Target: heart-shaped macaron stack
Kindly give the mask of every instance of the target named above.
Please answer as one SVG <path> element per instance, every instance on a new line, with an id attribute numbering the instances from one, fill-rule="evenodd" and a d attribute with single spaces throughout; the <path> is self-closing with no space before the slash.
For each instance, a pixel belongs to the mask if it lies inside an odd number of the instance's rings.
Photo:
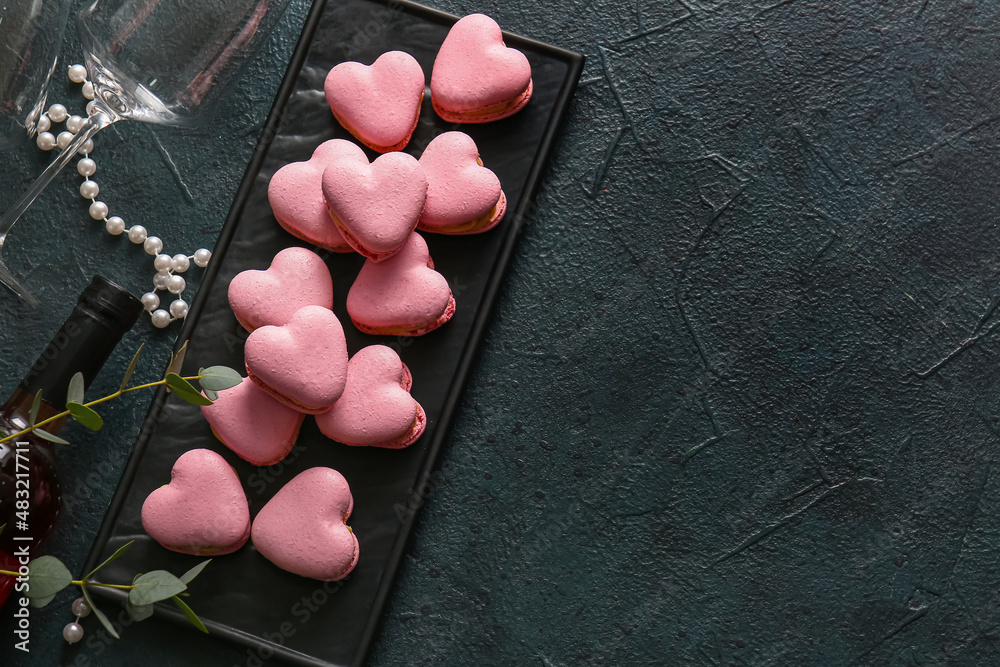
<path id="1" fill-rule="evenodd" d="M 332 218 L 349 245 L 361 254 L 376 262 L 389 258 L 401 249 L 409 235 L 416 227 L 424 207 L 427 193 L 427 180 L 420 162 L 408 154 L 395 152 L 382 155 L 370 164 L 363 164 L 350 160 L 335 161 L 325 168 L 322 179 L 322 190 Z"/>
<path id="2" fill-rule="evenodd" d="M 384 346 L 374 345 L 361 349 L 349 362 L 347 383 L 344 393 L 331 409 L 316 416 L 318 426 L 327 437 L 348 445 L 399 448 L 407 447 L 418 439 L 426 427 L 426 416 L 421 406 L 412 397 L 409 392 L 412 379 L 406 367 L 393 350 Z"/>
<path id="3" fill-rule="evenodd" d="M 155 490 L 144 501 L 141 511 L 141 521 L 146 532 L 164 547 L 173 551 L 195 555 L 220 555 L 234 552 L 245 543 L 250 534 L 251 525 L 247 501 L 237 474 L 219 454 L 207 449 L 195 449 L 187 452 L 177 459 L 172 469 L 170 483 Z"/>
<path id="4" fill-rule="evenodd" d="M 456 305 L 452 292 L 445 278 L 435 270 L 425 240 L 414 231 L 408 237 L 402 250 L 387 260 L 380 262 L 366 261 L 348 294 L 346 306 L 352 321 L 359 330 L 374 335 L 416 336 L 430 332 L 446 323 L 454 314 Z"/>
<path id="5" fill-rule="evenodd" d="M 461 19 L 451 28 L 435 59 L 430 87 L 434 110 L 446 121 L 458 123 L 485 123 L 505 118 L 521 110 L 529 102 L 533 89 L 530 64 L 524 54 L 505 45 L 500 27 L 492 18 L 481 14 L 472 14 Z"/>
<path id="6" fill-rule="evenodd" d="M 358 145 L 342 139 L 325 140 L 305 161 L 290 163 L 275 172 L 268 185 L 268 198 L 277 222 L 293 236 L 328 250 L 359 253 L 367 259 L 347 296 L 346 308 L 356 328 L 369 334 L 418 336 L 438 328 L 451 318 L 457 305 L 447 281 L 435 269 L 425 240 L 414 230 L 451 235 L 486 232 L 501 222 L 508 205 L 498 177 L 484 166 L 474 139 L 461 132 L 445 132 L 428 143 L 419 160 L 403 152 L 418 124 L 424 96 L 425 73 L 411 55 L 392 50 L 368 65 L 346 61 L 327 74 L 323 90 L 334 117 L 356 139 L 381 155 L 372 161 Z M 232 279 L 227 296 L 238 322 L 250 332 L 243 349 L 248 377 L 238 385 L 220 392 L 202 411 L 214 435 L 236 455 L 255 466 L 274 465 L 290 454 L 306 414 L 314 414 L 321 432 L 343 444 L 399 449 L 413 444 L 426 429 L 427 415 L 411 394 L 412 375 L 394 350 L 378 345 L 362 348 L 349 358 L 344 330 L 334 311 L 333 283 L 326 261 L 308 249 L 294 247 L 278 252 L 267 269 L 247 270 Z M 251 524 L 246 496 L 235 472 L 218 452 L 197 448 L 176 459 L 169 484 L 153 491 L 142 506 L 142 522 L 149 535 L 167 548 L 187 554 L 227 554 L 239 549 L 250 536 L 257 551 L 278 567 L 302 576 L 331 582 L 347 576 L 358 562 L 359 542 L 347 524 L 354 502 L 347 480 L 331 467 L 310 468 L 290 480 L 264 505 Z M 459 20 L 449 31 L 434 61 L 430 81 L 432 108 L 447 123 L 484 123 L 508 117 L 528 105 L 533 89 L 530 64 L 523 54 L 506 46 L 497 23 L 478 13 Z"/>
<path id="7" fill-rule="evenodd" d="M 183 454 L 174 462 L 170 483 L 153 491 L 142 504 L 141 519 L 147 534 L 167 549 L 186 554 L 220 556 L 238 551 L 252 536 L 253 544 L 263 556 L 279 567 L 295 574 L 325 581 L 341 580 L 353 570 L 359 558 L 359 542 L 347 524 L 354 502 L 348 483 L 340 473 L 330 468 L 318 467 L 304 471 L 285 484 L 261 509 L 251 523 L 246 495 L 236 473 L 220 455 L 208 449 L 194 449 Z"/>
<path id="8" fill-rule="evenodd" d="M 424 94 L 424 74 L 418 62 L 409 54 L 399 51 L 391 51 L 381 55 L 370 67 L 356 62 L 344 62 L 331 69 L 326 78 L 324 88 L 326 98 L 336 119 L 362 143 L 380 153 L 403 150 L 417 125 Z"/>
<path id="9" fill-rule="evenodd" d="M 317 246 L 337 252 L 351 252 L 352 248 L 346 242 L 336 225 L 331 224 L 327 205 L 321 190 L 322 175 L 328 163 L 338 160 L 352 160 L 367 164 L 367 158 L 362 149 L 352 142 L 341 139 L 333 139 L 320 144 L 307 161 L 290 163 L 279 169 L 272 177 L 268 186 L 268 196 L 275 218 L 284 229 L 293 235 Z"/>
<path id="10" fill-rule="evenodd" d="M 285 325 L 298 310 L 307 305 L 319 306 L 330 310 L 333 306 L 333 282 L 328 268 L 323 260 L 313 252 L 305 248 L 291 247 L 280 251 L 273 259 L 268 270 L 246 270 L 234 277 L 228 288 L 228 300 L 239 323 L 249 331 L 268 325 Z"/>
<path id="11" fill-rule="evenodd" d="M 281 569 L 303 576 L 324 581 L 334 581 L 344 578 L 356 565 L 359 555 L 359 543 L 353 531 L 345 524 L 353 509 L 353 497 L 346 479 L 338 472 L 330 468 L 316 467 L 304 471 L 285 484 L 258 513 L 253 523 L 251 536 L 254 546 L 266 558 Z"/>

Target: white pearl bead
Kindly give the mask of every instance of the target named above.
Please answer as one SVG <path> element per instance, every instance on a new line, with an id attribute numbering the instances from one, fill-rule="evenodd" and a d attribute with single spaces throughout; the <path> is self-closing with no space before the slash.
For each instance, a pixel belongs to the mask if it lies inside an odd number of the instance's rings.
<path id="1" fill-rule="evenodd" d="M 157 328 L 164 328 L 170 324 L 171 320 L 170 314 L 165 309 L 160 309 L 153 312 L 151 318 L 153 326 Z"/>
<path id="2" fill-rule="evenodd" d="M 82 89 L 82 93 L 85 98 L 89 100 L 94 100 L 95 94 L 93 83 L 88 81 L 84 83 Z M 89 114 L 89 108 L 88 111 Z"/>
<path id="3" fill-rule="evenodd" d="M 155 274 L 153 278 L 153 282 L 154 288 L 158 290 L 162 290 L 166 289 L 169 280 L 171 276 L 168 272 L 164 271 L 160 271 Z"/>
<path id="4" fill-rule="evenodd" d="M 84 155 L 88 155 L 93 152 L 94 146 L 92 139 L 88 139 L 81 147 L 79 152 L 83 153 Z"/>
<path id="5" fill-rule="evenodd" d="M 82 618 L 89 616 L 92 610 L 85 598 L 81 597 L 73 601 L 71 608 L 73 614 Z"/>
<path id="6" fill-rule="evenodd" d="M 168 278 L 167 285 L 167 290 L 173 294 L 179 294 L 183 292 L 186 286 L 185 279 L 179 275 L 173 275 Z"/>
<path id="7" fill-rule="evenodd" d="M 163 243 L 161 239 L 155 236 L 152 236 L 145 239 L 143 246 L 146 253 L 154 256 L 158 255 L 163 248 Z"/>
<path id="8" fill-rule="evenodd" d="M 86 111 L 88 116 L 94 115 L 94 110 L 96 107 L 96 101 L 90 101 L 86 106 Z M 93 99 L 93 96 L 87 99 Z M 86 90 L 86 85 L 85 88 Z"/>
<path id="9" fill-rule="evenodd" d="M 212 254 L 209 250 L 203 248 L 196 251 L 193 256 L 194 261 L 197 266 L 203 268 L 207 266 L 211 258 Z"/>
<path id="10" fill-rule="evenodd" d="M 74 134 L 78 133 L 83 126 L 85 120 L 81 117 L 76 115 L 72 115 L 67 119 L 66 123 L 66 127 L 68 131 Z"/>
<path id="11" fill-rule="evenodd" d="M 63 630 L 63 636 L 66 641 L 71 644 L 78 642 L 82 639 L 84 632 L 82 626 L 74 622 L 66 625 Z"/>
<path id="12" fill-rule="evenodd" d="M 96 201 L 89 206 L 89 215 L 95 220 L 101 220 L 106 218 L 109 210 L 107 205 L 101 201 Z"/>
<path id="13" fill-rule="evenodd" d="M 68 68 L 68 76 L 70 81 L 74 83 L 83 83 L 86 79 L 88 74 L 86 67 L 80 64 L 74 64 Z"/>
<path id="14" fill-rule="evenodd" d="M 80 175 L 88 178 L 93 175 L 96 171 L 97 166 L 95 160 L 88 158 L 82 158 L 77 165 L 77 170 Z"/>
<path id="15" fill-rule="evenodd" d="M 74 137 L 73 133 L 66 131 L 62 131 L 64 132 L 60 132 L 56 139 L 57 144 L 60 149 L 65 149 L 72 141 Z"/>
<path id="16" fill-rule="evenodd" d="M 48 114 L 52 121 L 57 123 L 62 122 L 67 118 L 68 114 L 66 107 L 61 104 L 56 103 L 49 106 Z"/>
<path id="17" fill-rule="evenodd" d="M 48 116 L 42 115 L 38 120 L 36 127 L 36 132 L 48 132 L 51 127 L 51 121 Z"/>
<path id="18" fill-rule="evenodd" d="M 142 225 L 133 225 L 128 231 L 128 237 L 131 242 L 135 244 L 143 244 L 147 237 L 147 230 Z"/>
<path id="19" fill-rule="evenodd" d="M 156 310 L 159 306 L 160 302 L 158 295 L 153 292 L 149 292 L 142 295 L 141 299 L 144 309 L 149 312 Z"/>
<path id="20" fill-rule="evenodd" d="M 158 271 L 168 271 L 172 266 L 172 260 L 170 256 L 166 254 L 158 254 L 154 259 L 154 268 Z"/>
<path id="21" fill-rule="evenodd" d="M 85 180 L 80 186 L 79 190 L 82 197 L 86 199 L 94 199 L 98 196 L 100 189 L 97 183 L 91 180 Z"/>
<path id="22" fill-rule="evenodd" d="M 181 299 L 178 299 L 170 303 L 170 312 L 173 317 L 180 319 L 186 317 L 189 307 L 187 303 Z"/>
<path id="23" fill-rule="evenodd" d="M 51 132 L 43 131 L 38 133 L 36 140 L 36 144 L 38 148 L 44 151 L 52 150 L 56 145 L 56 138 Z"/>
<path id="24" fill-rule="evenodd" d="M 117 216 L 113 216 L 108 218 L 107 218 L 105 226 L 107 231 L 111 234 L 116 236 L 122 234 L 125 230 L 125 224 L 123 219 Z"/>
<path id="25" fill-rule="evenodd" d="M 186 255 L 178 254 L 171 259 L 171 268 L 176 273 L 184 273 L 190 268 L 190 260 Z"/>

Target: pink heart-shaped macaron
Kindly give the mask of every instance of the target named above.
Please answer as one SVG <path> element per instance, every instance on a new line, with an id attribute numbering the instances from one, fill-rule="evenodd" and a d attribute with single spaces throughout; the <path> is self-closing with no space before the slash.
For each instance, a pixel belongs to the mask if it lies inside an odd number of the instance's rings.
<path id="1" fill-rule="evenodd" d="M 366 261 L 350 289 L 346 302 L 348 312 L 355 326 L 363 332 L 371 334 L 413 336 L 425 334 L 445 324 L 454 315 L 456 304 L 447 280 L 435 270 L 424 239 L 418 233 L 412 233 L 401 251 L 383 262 Z"/>
<path id="2" fill-rule="evenodd" d="M 165 548 L 182 553 L 196 555 L 221 555 L 236 551 L 245 543 L 250 534 L 250 518 L 247 500 L 238 476 L 222 456 L 208 449 L 193 449 L 179 457 L 172 468 L 170 483 L 155 490 L 144 501 L 141 511 L 142 524 L 148 534 Z"/>
<path id="3" fill-rule="evenodd" d="M 318 426 L 327 437 L 347 445 L 393 448 L 407 447 L 418 439 L 426 427 L 426 416 L 422 408 L 409 393 L 410 378 L 405 366 L 393 350 L 385 346 L 375 345 L 362 348 L 349 362 L 347 383 L 344 393 L 331 409 L 315 416 Z"/>
<path id="4" fill-rule="evenodd" d="M 352 252 L 351 248 L 346 242 L 336 225 L 332 223 L 322 191 L 322 174 L 328 164 L 339 159 L 352 160 L 367 164 L 368 160 L 362 149 L 352 142 L 334 138 L 319 145 L 307 161 L 290 163 L 280 168 L 272 177 L 268 186 L 268 198 L 276 220 L 289 233 L 312 244 L 337 252 Z"/>
<path id="5" fill-rule="evenodd" d="M 317 254 L 305 248 L 291 247 L 277 253 L 267 270 L 247 270 L 235 275 L 228 288 L 228 299 L 237 319 L 244 328 L 250 331 L 265 325 L 284 325 L 301 308 L 307 305 L 317 305 L 331 310 L 333 303 L 333 283 L 328 267 Z"/>
<path id="6" fill-rule="evenodd" d="M 353 500 L 348 483 L 340 473 L 330 468 L 317 467 L 303 471 L 283 486 L 255 517 L 252 528 L 252 541 L 257 550 L 266 558 L 281 569 L 306 577 L 326 581 L 336 581 L 348 575 L 357 563 L 359 552 L 358 540 L 346 524 L 353 507 Z"/>
<path id="7" fill-rule="evenodd" d="M 298 310 L 283 326 L 263 326 L 252 332 L 245 342 L 244 352 L 246 368 L 251 379 L 271 395 L 286 405 L 302 412 L 313 414 L 327 410 L 341 395 L 345 387 L 348 356 L 343 328 L 333 311 L 320 306 L 306 306 Z"/>
<path id="8" fill-rule="evenodd" d="M 393 255 L 400 249 L 416 226 L 424 206 L 427 189 L 427 181 L 420 163 L 408 154 L 396 152 L 383 155 L 370 164 L 361 164 L 351 160 L 339 160 L 329 165 L 323 173 L 322 190 L 331 214 L 349 244 L 362 255 L 377 262 Z"/>
<path id="9" fill-rule="evenodd" d="M 472 14 L 461 19 L 451 28 L 439 51 L 433 67 L 430 85 L 433 107 L 441 118 L 449 122 L 477 123 L 494 121 L 514 114 L 527 104 L 532 94 L 531 66 L 523 53 L 505 46 L 501 29 L 493 19 L 481 14 Z"/>
<path id="10" fill-rule="evenodd" d="M 240 457 L 254 465 L 263 466 L 275 464 L 286 457 L 294 445 L 304 418 L 302 413 L 278 401 L 248 378 L 244 378 L 241 384 L 219 392 L 212 405 L 201 407 L 202 412 L 217 438 Z"/>
<path id="11" fill-rule="evenodd" d="M 493 172 L 483 166 L 474 140 L 465 133 L 453 131 L 441 134 L 428 144 L 419 161 L 424 170 L 428 182 L 427 199 L 417 227 L 424 231 L 451 234 L 470 234 L 489 230 L 498 224 L 506 211 L 506 199 L 499 180 Z"/>
<path id="12" fill-rule="evenodd" d="M 324 88 L 326 98 L 335 117 L 341 125 L 367 146 L 381 153 L 402 150 L 408 142 L 417 124 L 425 86 L 424 74 L 418 62 L 409 54 L 399 51 L 383 53 L 370 67 L 357 62 L 344 62 L 331 69 L 326 78 Z"/>

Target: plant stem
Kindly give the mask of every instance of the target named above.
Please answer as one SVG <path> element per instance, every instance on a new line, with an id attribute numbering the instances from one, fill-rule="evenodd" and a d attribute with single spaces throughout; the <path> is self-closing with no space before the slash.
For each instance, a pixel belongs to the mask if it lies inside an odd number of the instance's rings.
<path id="1" fill-rule="evenodd" d="M 157 381 L 143 384 L 119 390 L 109 395 L 83 404 L 84 406 L 89 407 L 120 397 L 122 394 L 166 384 L 166 378 Z M 70 415 L 70 411 L 67 410 L 44 420 L 18 432 L 0 439 L 0 444 L 7 442 L 27 434 L 38 428 L 42 427 L 52 422 Z M 198 380 L 202 377 L 199 375 L 182 378 L 187 381 Z"/>
<path id="2" fill-rule="evenodd" d="M 135 585 L 128 585 L 108 584 L 97 582 L 89 581 L 81 581 L 75 580 L 70 582 L 81 587 L 85 585 L 90 586 L 97 586 L 110 588 L 123 589 L 131 589 L 135 587 Z"/>
<path id="3" fill-rule="evenodd" d="M 80 586 L 94 586 L 121 589 L 126 589 L 126 590 L 135 588 L 135 585 L 131 585 L 109 584 L 98 582 L 79 580 L 72 580 L 69 584 Z M 31 577 L 30 573 L 23 575 L 17 572 L 0 569 L 0 575 L 5 575 L 15 577 L 20 577 L 24 576 Z"/>

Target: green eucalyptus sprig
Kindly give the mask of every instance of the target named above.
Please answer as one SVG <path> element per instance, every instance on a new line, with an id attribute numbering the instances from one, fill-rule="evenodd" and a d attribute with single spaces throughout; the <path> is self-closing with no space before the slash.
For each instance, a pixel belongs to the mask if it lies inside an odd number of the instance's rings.
<path id="1" fill-rule="evenodd" d="M 156 570 L 136 575 L 131 584 L 113 584 L 91 581 L 92 577 L 103 568 L 119 558 L 135 541 L 130 541 L 120 548 L 106 560 L 85 576 L 78 580 L 74 580 L 68 568 L 55 556 L 42 556 L 31 561 L 28 568 L 28 587 L 26 594 L 32 607 L 44 607 L 62 590 L 71 585 L 79 586 L 88 605 L 105 629 L 116 639 L 120 637 L 105 614 L 95 605 L 89 591 L 92 586 L 129 590 L 125 606 L 130 617 L 135 621 L 141 621 L 152 616 L 154 602 L 170 599 L 180 610 L 189 622 L 207 635 L 208 630 L 192 609 L 180 598 L 186 594 L 187 585 L 207 566 L 211 559 L 202 562 L 178 577 L 164 570 Z M 22 576 L 17 572 L 0 570 L 0 574 L 16 577 Z"/>
<path id="2" fill-rule="evenodd" d="M 243 378 L 237 371 L 225 366 L 215 366 L 200 369 L 197 376 L 183 377 L 179 375 L 187 347 L 186 341 L 177 354 L 172 356 L 164 375 L 160 380 L 129 387 L 128 384 L 136 368 L 143 346 L 139 347 L 126 370 L 117 391 L 101 398 L 84 403 L 85 386 L 82 373 L 77 373 L 72 377 L 68 387 L 65 411 L 39 422 L 37 418 L 42 399 L 42 389 L 36 393 L 29 415 L 29 422 L 27 428 L 0 439 L 0 444 L 33 433 L 44 439 L 59 444 L 69 444 L 66 440 L 49 432 L 42 427 L 63 418 L 71 418 L 92 431 L 99 431 L 103 425 L 103 418 L 94 410 L 95 406 L 134 391 L 165 385 L 179 398 L 194 405 L 211 405 L 218 392 L 240 384 Z M 198 382 L 204 394 L 192 385 L 192 381 Z"/>

